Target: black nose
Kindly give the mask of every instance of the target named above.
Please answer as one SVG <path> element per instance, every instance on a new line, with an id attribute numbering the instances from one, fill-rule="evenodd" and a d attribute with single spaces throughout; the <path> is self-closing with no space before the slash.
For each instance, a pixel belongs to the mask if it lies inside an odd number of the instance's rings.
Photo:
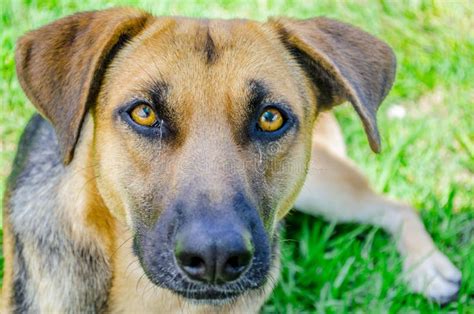
<path id="1" fill-rule="evenodd" d="M 216 283 L 220 284 L 236 280 L 240 275 L 244 273 L 251 263 L 253 255 L 253 250 L 250 233 L 245 230 L 239 230 L 239 228 L 225 227 L 206 226 L 199 224 L 195 224 L 184 228 L 177 234 L 175 250 L 175 254 L 177 262 L 180 268 L 192 279 L 208 283 Z"/>

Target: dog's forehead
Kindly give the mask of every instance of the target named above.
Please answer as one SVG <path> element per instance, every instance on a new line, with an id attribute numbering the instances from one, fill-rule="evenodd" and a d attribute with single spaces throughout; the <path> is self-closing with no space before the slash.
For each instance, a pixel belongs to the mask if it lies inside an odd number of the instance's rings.
<path id="1" fill-rule="evenodd" d="M 123 74 L 127 80 L 142 79 L 144 73 L 151 79 L 171 82 L 178 82 L 182 86 L 187 83 L 208 82 L 210 77 L 214 83 L 221 80 L 229 84 L 232 79 L 239 81 L 265 79 L 269 85 L 274 81 L 284 82 L 288 79 L 287 72 L 289 71 L 284 48 L 277 38 L 277 34 L 263 23 L 247 20 L 230 20 L 175 18 L 158 18 L 150 25 L 125 48 L 121 51 L 114 64 L 118 71 L 112 71 L 114 77 Z"/>
<path id="2" fill-rule="evenodd" d="M 140 39 L 144 45 L 159 45 L 159 42 L 171 45 L 174 49 L 189 48 L 194 48 L 196 52 L 208 52 L 213 49 L 220 50 L 243 48 L 258 43 L 262 43 L 268 39 L 268 32 L 262 23 L 256 21 L 240 19 L 232 19 L 228 20 L 220 19 L 197 19 L 178 17 L 164 17 L 162 18 L 156 18 L 154 22 L 145 30 Z"/>

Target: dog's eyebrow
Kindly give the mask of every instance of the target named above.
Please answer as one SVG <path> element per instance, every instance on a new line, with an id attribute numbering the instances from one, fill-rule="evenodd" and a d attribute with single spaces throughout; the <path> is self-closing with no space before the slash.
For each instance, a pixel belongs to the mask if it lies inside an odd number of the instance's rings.
<path id="1" fill-rule="evenodd" d="M 161 81 L 154 80 L 150 85 L 148 90 L 151 100 L 156 104 L 162 104 L 166 102 L 167 94 L 169 89 L 167 84 Z"/>
<path id="2" fill-rule="evenodd" d="M 249 83 L 250 90 L 248 99 L 249 109 L 253 112 L 257 110 L 259 106 L 262 102 L 269 94 L 268 90 L 263 82 L 258 80 L 251 80 Z"/>
<path id="3" fill-rule="evenodd" d="M 168 98 L 169 88 L 168 84 L 161 81 L 155 80 L 148 86 L 147 91 L 156 111 L 161 118 L 165 120 L 169 123 L 173 123 L 173 114 L 172 110 L 169 105 Z"/>
<path id="4" fill-rule="evenodd" d="M 260 80 L 254 79 L 250 79 L 247 83 L 246 108 L 242 123 L 242 125 L 239 130 L 236 134 L 235 138 L 236 142 L 240 145 L 244 145 L 250 141 L 249 132 L 248 126 L 252 123 L 253 119 L 260 109 L 262 103 L 270 94 L 264 82 Z"/>

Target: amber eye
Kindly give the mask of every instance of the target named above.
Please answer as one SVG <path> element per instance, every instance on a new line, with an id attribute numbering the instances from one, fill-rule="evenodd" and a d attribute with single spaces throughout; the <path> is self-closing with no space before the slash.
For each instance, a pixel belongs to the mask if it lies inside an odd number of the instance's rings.
<path id="1" fill-rule="evenodd" d="M 267 132 L 272 132 L 276 131 L 281 128 L 284 124 L 284 119 L 281 112 L 277 109 L 273 108 L 268 108 L 261 114 L 258 120 L 258 125 L 261 130 Z"/>
<path id="2" fill-rule="evenodd" d="M 150 127 L 156 124 L 157 120 L 157 116 L 155 112 L 149 105 L 144 104 L 140 104 L 135 107 L 134 107 L 130 113 L 130 116 L 134 122 L 142 126 Z"/>

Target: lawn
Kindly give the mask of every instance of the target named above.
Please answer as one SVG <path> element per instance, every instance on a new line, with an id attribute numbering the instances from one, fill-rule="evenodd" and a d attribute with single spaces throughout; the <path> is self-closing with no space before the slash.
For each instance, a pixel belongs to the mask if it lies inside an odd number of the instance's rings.
<path id="1" fill-rule="evenodd" d="M 137 6 L 149 10 L 157 15 L 176 15 L 222 17 L 244 17 L 262 20 L 269 16 L 286 15 L 303 18 L 319 15 L 335 18 L 357 25 L 388 42 L 395 50 L 398 60 L 398 73 L 394 87 L 378 114 L 384 151 L 378 155 L 371 153 L 361 125 L 352 109 L 347 105 L 337 109 L 336 114 L 343 127 L 349 154 L 364 170 L 377 190 L 412 203 L 419 210 L 428 229 L 440 247 L 463 272 L 463 282 L 458 301 L 442 308 L 418 295 L 410 294 L 400 277 L 401 261 L 392 242 L 384 232 L 370 226 L 350 225 L 335 226 L 318 219 L 294 213 L 287 219 L 282 242 L 283 268 L 280 282 L 263 312 L 320 312 L 325 313 L 378 312 L 449 312 L 474 313 L 474 30 L 474 6 L 467 1 L 366 1 L 348 2 L 327 0 L 323 1 L 238 0 L 207 1 L 203 0 L 142 0 L 0 0 L 1 15 L 0 22 L 0 203 L 18 139 L 23 128 L 34 110 L 24 95 L 15 76 L 13 53 L 15 41 L 24 32 L 76 11 L 105 8 L 117 5 Z M 403 119 L 391 114 L 394 110 L 403 111 Z"/>

